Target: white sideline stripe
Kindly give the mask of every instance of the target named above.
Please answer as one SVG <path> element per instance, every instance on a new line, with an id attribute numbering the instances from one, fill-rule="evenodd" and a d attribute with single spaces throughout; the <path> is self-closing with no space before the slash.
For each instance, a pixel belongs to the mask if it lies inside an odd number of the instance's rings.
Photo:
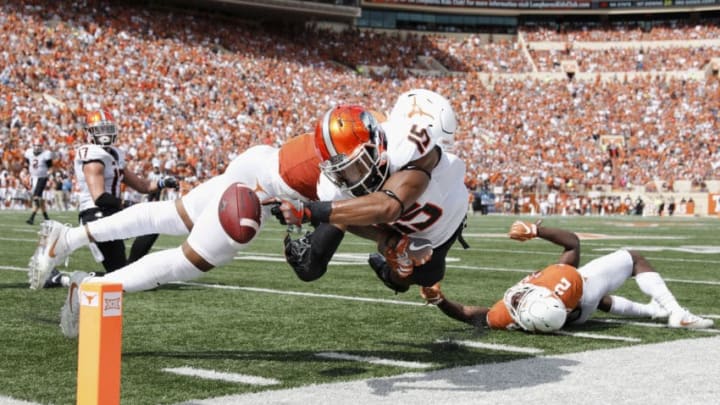
<path id="1" fill-rule="evenodd" d="M 555 334 L 575 337 L 592 339 L 603 340 L 623 341 L 628 342 L 641 342 L 642 340 L 638 338 L 625 337 L 621 336 L 609 335 L 592 333 L 582 332 L 557 331 Z"/>
<path id="2" fill-rule="evenodd" d="M 655 323 L 643 322 L 631 321 L 616 319 L 593 319 L 593 321 L 603 323 L 618 324 L 647 327 L 658 328 L 665 328 L 674 329 L 669 327 L 664 323 Z M 713 329 L 709 328 L 705 329 L 691 329 L 677 328 L 677 329 L 711 333 L 720 333 L 720 329 Z"/>
<path id="3" fill-rule="evenodd" d="M 386 359 L 375 357 L 358 356 L 345 353 L 331 352 L 321 352 L 314 355 L 318 357 L 337 360 L 345 360 L 369 363 L 373 364 L 391 366 L 415 369 L 424 369 L 434 367 L 434 364 L 430 363 L 425 363 L 410 361 L 405 361 Z"/>
<path id="4" fill-rule="evenodd" d="M 687 283 L 692 284 L 713 285 L 720 285 L 720 282 L 716 281 L 704 281 L 690 280 L 678 279 L 668 278 L 664 278 L 665 281 L 668 282 Z"/>
<path id="5" fill-rule="evenodd" d="M 238 290 L 256 292 L 300 296 L 338 299 L 354 301 L 383 303 L 390 304 L 416 306 L 426 306 L 426 304 L 422 303 L 406 301 L 392 300 L 372 298 L 345 296 L 330 294 L 325 294 L 291 291 L 276 290 L 263 288 L 245 287 L 224 285 L 189 282 L 174 282 L 173 284 L 196 286 L 209 288 L 233 290 Z M 427 305 L 430 309 L 433 306 Z"/>
<path id="6" fill-rule="evenodd" d="M 443 339 L 435 340 L 435 343 L 449 343 L 468 347 L 472 348 L 494 350 L 499 351 L 532 354 L 539 354 L 544 352 L 542 349 L 507 345 L 499 344 L 483 343 L 475 341 L 465 340 Z"/>
<path id="7" fill-rule="evenodd" d="M 275 379 L 235 373 L 230 373 L 204 369 L 200 369 L 189 367 L 178 367 L 176 368 L 163 368 L 162 371 L 185 376 L 197 377 L 205 379 L 216 380 L 253 385 L 267 386 L 279 384 L 281 382 Z"/>
<path id="8" fill-rule="evenodd" d="M 32 242 L 37 243 L 38 241 L 38 239 L 36 238 L 32 239 L 14 238 L 8 238 L 0 237 L 0 241 L 4 241 L 23 242 Z"/>
<path id="9" fill-rule="evenodd" d="M 698 315 L 705 318 L 716 319 L 720 319 L 720 315 L 712 314 L 701 314 L 703 315 Z"/>
<path id="10" fill-rule="evenodd" d="M 25 267 L 7 266 L 0 266 L 1 271 L 2 270 L 21 271 L 27 272 L 29 268 Z"/>

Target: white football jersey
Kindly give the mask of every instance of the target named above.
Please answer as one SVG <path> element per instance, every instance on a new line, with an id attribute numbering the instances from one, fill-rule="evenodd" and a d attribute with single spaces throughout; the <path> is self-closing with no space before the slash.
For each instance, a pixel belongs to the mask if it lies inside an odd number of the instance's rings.
<path id="1" fill-rule="evenodd" d="M 384 131 L 387 142 L 387 157 L 390 164 L 389 170 L 391 174 L 398 170 L 410 162 L 418 159 L 430 153 L 436 144 L 427 131 L 427 126 L 433 122 L 428 116 L 418 115 L 409 119 L 406 117 L 397 118 L 389 117 L 387 121 L 380 124 Z"/>
<path id="2" fill-rule="evenodd" d="M 54 159 L 54 155 L 51 151 L 45 150 L 36 156 L 32 148 L 25 150 L 24 156 L 28 161 L 30 175 L 34 178 L 48 177 L 49 162 Z"/>
<path id="3" fill-rule="evenodd" d="M 124 152 L 114 147 L 110 147 L 104 148 L 98 145 L 92 144 L 85 144 L 76 149 L 74 165 L 74 169 L 77 176 L 80 190 L 79 195 L 79 210 L 83 211 L 87 209 L 96 207 L 93 199 L 89 191 L 83 170 L 84 163 L 97 162 L 104 164 L 104 192 L 108 193 L 116 197 L 120 198 L 120 185 L 123 179 L 123 172 L 125 165 Z"/>
<path id="4" fill-rule="evenodd" d="M 458 228 L 466 216 L 468 200 L 468 192 L 464 183 L 465 169 L 465 163 L 455 155 L 448 153 L 443 153 L 438 165 L 431 171 L 432 178 L 426 190 L 413 205 L 405 208 L 405 212 L 400 219 L 391 224 L 395 229 L 412 237 L 424 238 L 430 240 L 434 248 L 440 246 L 450 238 Z M 320 200 L 339 200 L 353 198 L 350 194 L 344 193 L 333 184 L 324 174 L 320 179 L 318 187 L 318 192 Z"/>

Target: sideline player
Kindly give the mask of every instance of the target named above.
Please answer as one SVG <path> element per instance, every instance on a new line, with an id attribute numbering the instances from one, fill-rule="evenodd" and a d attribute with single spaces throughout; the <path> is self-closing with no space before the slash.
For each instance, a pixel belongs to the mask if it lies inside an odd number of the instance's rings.
<path id="1" fill-rule="evenodd" d="M 124 183 L 142 193 L 152 193 L 164 187 L 176 187 L 177 183 L 173 177 L 154 181 L 141 178 L 131 171 L 125 169 L 125 159 L 124 152 L 114 146 L 117 136 L 117 126 L 111 113 L 106 108 L 88 112 L 86 117 L 85 130 L 88 137 L 88 143 L 76 148 L 74 167 L 79 187 L 79 220 L 81 224 L 88 224 L 101 218 L 111 216 L 123 209 L 120 197 L 120 183 Z M 110 272 L 127 265 L 124 241 L 119 238 L 105 241 L 97 241 L 96 245 L 103 257 L 102 262 L 105 271 Z M 37 289 L 49 285 L 57 285 L 61 276 L 58 272 L 52 280 L 47 279 L 54 267 L 45 269 L 40 273 L 31 270 L 38 265 L 32 262 L 37 259 L 34 254 L 29 265 L 31 269 L 29 273 L 30 288 Z M 53 232 L 57 232 L 57 223 L 45 221 L 41 230 L 41 238 L 51 236 Z M 50 253 L 54 255 L 52 247 Z"/>
<path id="2" fill-rule="evenodd" d="M 444 278 L 446 253 L 461 233 L 466 215 L 467 190 L 464 183 L 465 164 L 453 154 L 442 151 L 451 147 L 457 126 L 455 114 L 448 100 L 437 93 L 417 88 L 402 94 L 378 132 L 378 138 L 386 134 L 387 140 L 376 144 L 388 146 L 369 158 L 367 145 L 356 137 L 353 127 L 342 126 L 343 120 L 332 109 L 326 114 L 316 135 L 316 146 L 324 159 L 321 167 L 325 176 L 321 177 L 318 192 L 322 200 L 299 205 L 289 201 L 279 201 L 277 216 L 284 223 L 299 225 L 307 221 L 319 226 L 315 231 L 295 241 L 286 242 L 286 259 L 303 281 L 311 281 L 321 277 L 346 230 L 378 242 L 378 249 L 383 255 L 372 254 L 369 263 L 384 284 L 396 292 L 404 292 L 413 284 L 430 286 Z M 390 174 L 388 181 L 374 181 L 382 171 Z M 327 240 L 337 241 L 331 247 L 326 244 Z"/>
<path id="3" fill-rule="evenodd" d="M 668 327 L 694 329 L 711 327 L 714 321 L 694 315 L 680 305 L 661 277 L 643 256 L 631 250 L 621 249 L 607 255 L 597 258 L 578 268 L 580 257 L 580 242 L 576 234 L 562 229 L 540 226 L 540 221 L 534 224 L 517 221 L 510 228 L 509 236 L 514 239 L 524 241 L 539 237 L 563 247 L 564 251 L 557 263 L 528 276 L 506 291 L 503 299 L 495 303 L 491 308 L 463 305 L 445 298 L 438 284 L 421 289 L 421 296 L 451 318 L 474 325 L 484 325 L 492 329 L 521 329 L 527 331 L 550 332 L 558 330 L 565 325 L 584 323 L 598 309 L 612 314 L 631 317 L 668 318 Z M 652 298 L 648 304 L 637 303 L 616 295 L 609 295 L 633 276 L 640 290 Z"/>
<path id="4" fill-rule="evenodd" d="M 24 155 L 31 178 L 31 194 L 33 209 L 30 217 L 26 220 L 26 224 L 33 225 L 36 214 L 40 209 L 45 220 L 49 219 L 43 194 L 47 185 L 49 168 L 50 168 L 55 157 L 54 153 L 48 150 L 44 150 L 44 140 L 41 138 L 36 138 L 33 142 L 32 148 L 27 149 Z"/>

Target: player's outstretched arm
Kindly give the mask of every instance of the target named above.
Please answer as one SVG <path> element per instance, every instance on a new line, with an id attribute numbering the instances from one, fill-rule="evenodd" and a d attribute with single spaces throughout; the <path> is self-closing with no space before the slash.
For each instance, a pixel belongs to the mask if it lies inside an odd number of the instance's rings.
<path id="1" fill-rule="evenodd" d="M 307 222 L 315 224 L 325 222 L 340 225 L 356 225 L 360 226 L 395 222 L 402 215 L 404 210 L 414 204 L 425 191 L 430 181 L 430 173 L 438 162 L 440 156 L 434 152 L 408 164 L 408 168 L 398 171 L 390 176 L 379 191 L 360 197 L 345 200 L 327 201 L 316 201 L 307 203 L 293 202 L 276 198 L 265 200 L 262 204 L 273 204 L 278 207 L 273 214 L 283 223 L 298 225 Z"/>
<path id="2" fill-rule="evenodd" d="M 174 177 L 170 176 L 165 177 L 157 181 L 155 181 L 145 178 L 140 177 L 130 170 L 126 170 L 124 173 L 124 177 L 123 182 L 137 191 L 144 194 L 153 193 L 163 188 L 177 188 L 180 186 Z"/>
<path id="3" fill-rule="evenodd" d="M 487 326 L 487 314 L 490 310 L 486 307 L 469 306 L 447 299 L 440 289 L 439 282 L 430 287 L 421 287 L 420 292 L 421 296 L 429 304 L 435 305 L 447 316 L 456 320 L 478 327 Z"/>
<path id="4" fill-rule="evenodd" d="M 577 235 L 573 232 L 558 228 L 548 227 L 542 225 L 542 219 L 533 223 L 522 221 L 515 221 L 511 226 L 508 236 L 514 240 L 525 241 L 538 237 L 563 247 L 564 250 L 559 259 L 558 263 L 568 264 L 578 268 L 580 257 L 580 241 Z"/>

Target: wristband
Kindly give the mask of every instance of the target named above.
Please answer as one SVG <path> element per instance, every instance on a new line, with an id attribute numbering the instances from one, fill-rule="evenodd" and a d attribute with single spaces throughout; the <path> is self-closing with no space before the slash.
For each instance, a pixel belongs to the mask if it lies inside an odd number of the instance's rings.
<path id="1" fill-rule="evenodd" d="M 308 203 L 306 208 L 309 210 L 310 214 L 309 218 L 312 225 L 317 226 L 321 223 L 329 223 L 332 210 L 332 201 L 316 201 Z"/>

